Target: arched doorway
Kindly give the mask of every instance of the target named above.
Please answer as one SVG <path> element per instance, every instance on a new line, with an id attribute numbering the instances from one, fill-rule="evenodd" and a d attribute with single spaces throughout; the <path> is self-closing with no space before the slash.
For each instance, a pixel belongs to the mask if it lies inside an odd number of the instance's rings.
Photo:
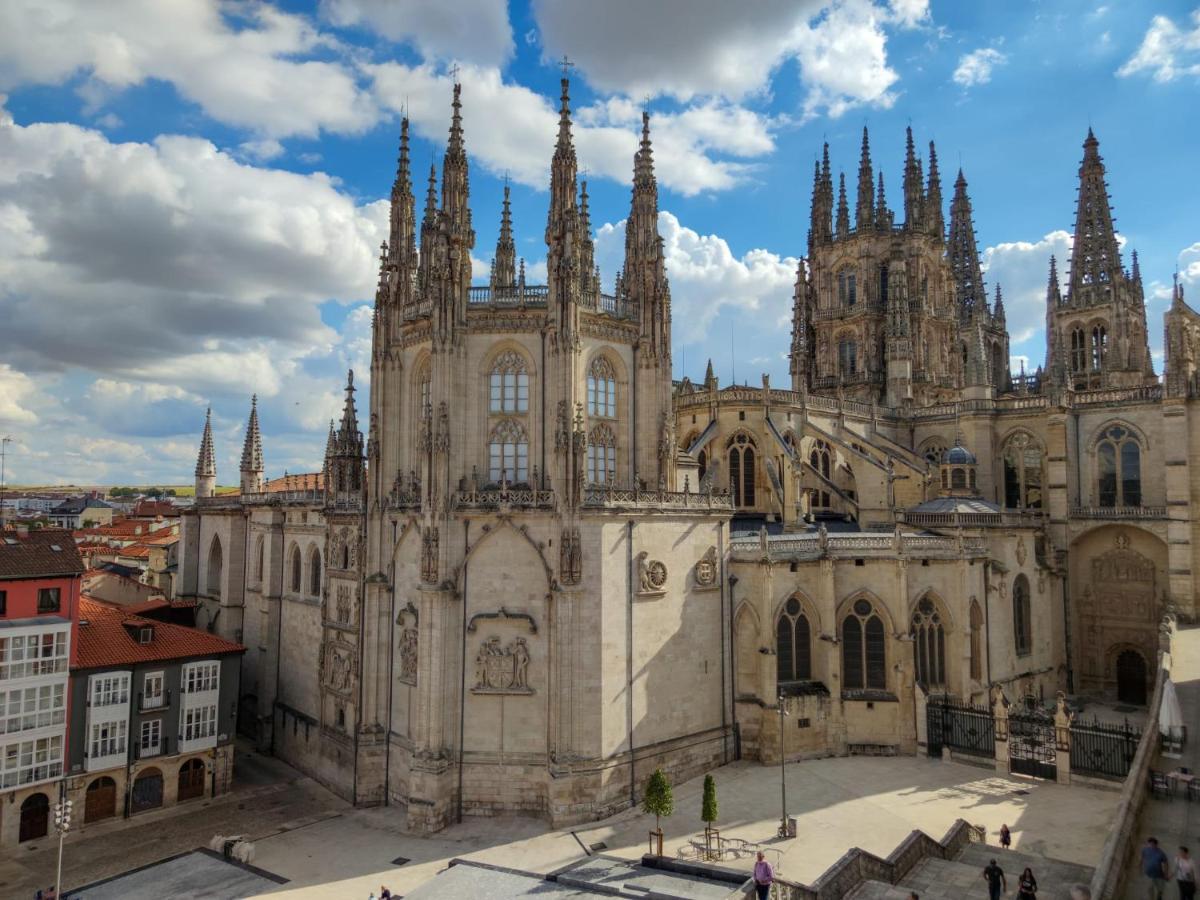
<path id="1" fill-rule="evenodd" d="M 1119 702 L 1145 706 L 1147 699 L 1146 694 L 1147 668 L 1144 656 L 1138 650 L 1126 649 L 1118 655 L 1116 663 L 1117 693 Z"/>
<path id="2" fill-rule="evenodd" d="M 205 767 L 203 761 L 199 759 L 191 759 L 180 767 L 178 777 L 177 803 L 204 796 L 204 789 Z"/>
<path id="3" fill-rule="evenodd" d="M 105 775 L 92 781 L 88 786 L 86 793 L 84 823 L 90 823 L 115 816 L 116 808 L 116 785 L 113 779 Z"/>
<path id="4" fill-rule="evenodd" d="M 41 838 L 46 836 L 48 832 L 49 800 L 45 793 L 37 793 L 26 798 L 21 805 L 19 832 L 19 842 L 24 842 Z"/>
<path id="5" fill-rule="evenodd" d="M 156 768 L 149 768 L 138 774 L 133 786 L 131 802 L 131 813 L 136 813 L 147 810 L 162 807 L 163 779 L 161 771 Z"/>

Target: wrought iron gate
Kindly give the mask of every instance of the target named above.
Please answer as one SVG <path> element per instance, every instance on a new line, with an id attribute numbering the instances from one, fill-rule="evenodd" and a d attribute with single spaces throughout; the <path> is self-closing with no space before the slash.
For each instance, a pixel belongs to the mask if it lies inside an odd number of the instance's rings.
<path id="1" fill-rule="evenodd" d="M 991 708 L 952 701 L 946 698 L 931 699 L 927 705 L 927 743 L 930 756 L 940 756 L 943 746 L 959 752 L 989 758 L 994 756 L 995 730 Z"/>
<path id="2" fill-rule="evenodd" d="M 1057 776 L 1056 755 L 1056 731 L 1053 717 L 1038 707 L 1019 712 L 1010 712 L 1008 719 L 1009 735 L 1008 745 L 1011 772 L 1055 781 Z"/>

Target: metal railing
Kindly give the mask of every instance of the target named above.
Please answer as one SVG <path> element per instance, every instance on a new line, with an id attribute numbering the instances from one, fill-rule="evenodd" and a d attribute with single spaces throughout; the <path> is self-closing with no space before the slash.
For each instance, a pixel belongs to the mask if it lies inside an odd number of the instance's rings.
<path id="1" fill-rule="evenodd" d="M 454 496 L 454 504 L 457 509 L 494 509 L 504 507 L 535 508 L 553 509 L 556 504 L 556 496 L 554 491 L 529 488 L 507 487 L 500 487 L 489 489 L 467 490 L 457 491 Z"/>
<path id="2" fill-rule="evenodd" d="M 727 492 L 706 492 L 624 489 L 618 489 L 609 487 L 589 486 L 583 492 L 583 506 L 595 508 L 653 508 L 733 510 L 734 506 L 731 495 Z"/>
<path id="3" fill-rule="evenodd" d="M 1166 507 L 1132 506 L 1108 507 L 1100 507 L 1088 506 L 1086 507 L 1072 507 L 1069 514 L 1073 518 L 1114 520 L 1135 519 L 1167 519 Z"/>
<path id="4" fill-rule="evenodd" d="M 1090 722 L 1072 722 L 1070 729 L 1070 763 L 1072 773 L 1122 780 L 1128 775 L 1143 732 L 1126 721 L 1121 725 L 1096 721 Z"/>

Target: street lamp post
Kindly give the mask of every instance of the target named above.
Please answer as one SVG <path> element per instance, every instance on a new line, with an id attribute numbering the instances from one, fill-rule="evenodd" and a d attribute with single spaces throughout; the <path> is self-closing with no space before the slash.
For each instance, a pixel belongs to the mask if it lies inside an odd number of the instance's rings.
<path id="1" fill-rule="evenodd" d="M 65 782 L 60 791 L 60 800 L 55 804 L 54 813 L 55 827 L 59 834 L 59 839 L 56 880 L 54 889 L 56 897 L 61 897 L 63 893 L 62 888 L 62 871 L 63 849 L 65 836 L 69 829 L 73 802 L 65 797 Z"/>
<path id="2" fill-rule="evenodd" d="M 786 747 L 784 728 L 784 719 L 788 714 L 785 709 L 783 690 L 781 686 L 778 691 L 779 723 L 779 743 L 781 787 L 781 822 L 779 832 L 780 837 L 785 838 L 789 837 L 786 791 L 786 774 L 785 767 L 786 755 L 785 751 Z"/>

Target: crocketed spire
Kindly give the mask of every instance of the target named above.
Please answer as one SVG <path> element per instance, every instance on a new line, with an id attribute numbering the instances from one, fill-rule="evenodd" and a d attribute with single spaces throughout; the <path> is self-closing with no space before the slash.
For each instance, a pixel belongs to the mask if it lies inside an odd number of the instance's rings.
<path id="1" fill-rule="evenodd" d="M 658 199 L 649 126 L 650 117 L 648 111 L 643 111 L 641 142 L 634 161 L 634 179 L 630 214 L 627 220 L 623 284 L 631 300 L 640 310 L 641 327 L 647 351 L 663 360 L 670 360 L 670 297 L 666 277 L 662 243 L 658 228 Z"/>
<path id="2" fill-rule="evenodd" d="M 555 236 L 560 235 L 576 208 L 578 164 L 572 136 L 569 89 L 569 80 L 565 74 L 561 81 L 560 113 L 557 139 L 551 167 L 551 197 L 547 228 L 547 244 Z"/>
<path id="3" fill-rule="evenodd" d="M 196 478 L 216 476 L 215 456 L 211 424 L 211 407 L 208 407 L 195 471 Z"/>
<path id="4" fill-rule="evenodd" d="M 1098 141 L 1090 127 L 1083 146 L 1084 154 L 1079 171 L 1079 189 L 1067 300 L 1068 305 L 1083 306 L 1109 302 L 1112 297 L 1113 285 L 1124 278 L 1105 179 L 1105 168 L 1098 150 Z"/>
<path id="5" fill-rule="evenodd" d="M 874 219 L 875 186 L 869 146 L 868 128 L 864 126 L 863 131 L 858 183 L 855 226 L 859 233 L 872 226 Z"/>
<path id="6" fill-rule="evenodd" d="M 906 157 L 903 181 L 905 228 L 910 231 L 919 228 L 921 224 L 921 214 L 924 201 L 921 168 L 915 150 L 911 126 L 906 131 Z"/>
<path id="7" fill-rule="evenodd" d="M 844 238 L 848 235 L 850 230 L 848 205 L 845 184 L 845 178 L 844 173 L 840 173 L 836 222 L 836 234 L 839 239 Z"/>
<path id="8" fill-rule="evenodd" d="M 461 84 L 456 82 L 453 87 L 452 116 L 448 142 L 443 164 L 442 191 L 442 209 L 445 214 L 450 229 L 463 235 L 469 244 L 474 242 L 471 232 L 471 214 L 469 206 L 469 167 L 463 132 L 461 110 Z"/>
<path id="9" fill-rule="evenodd" d="M 925 205 L 925 221 L 930 234 L 940 239 L 944 237 L 945 226 L 942 208 L 942 198 L 940 176 L 938 169 L 935 142 L 929 141 L 929 164 L 928 187 Z"/>
<path id="10" fill-rule="evenodd" d="M 516 282 L 515 259 L 515 244 L 512 231 L 510 188 L 506 180 L 503 191 L 503 200 L 500 230 L 491 273 L 491 290 L 494 292 L 514 289 Z"/>
<path id="11" fill-rule="evenodd" d="M 415 203 L 410 168 L 409 145 L 409 121 L 406 115 L 402 120 L 397 172 L 391 196 L 390 239 L 391 260 L 393 265 L 411 267 L 416 260 L 416 234 Z"/>
<path id="12" fill-rule="evenodd" d="M 892 212 L 888 208 L 886 202 L 884 179 L 884 175 L 881 170 L 878 174 L 878 186 L 876 194 L 876 208 L 874 216 L 876 227 L 882 230 L 886 230 L 891 228 L 893 220 Z"/>
<path id="13" fill-rule="evenodd" d="M 965 323 L 977 312 L 983 311 L 986 307 L 986 293 L 981 271 L 974 228 L 971 204 L 967 191 L 967 182 L 960 168 L 955 183 L 955 191 L 951 206 L 951 216 L 947 250 L 949 263 L 954 277 L 956 298 L 960 322 Z"/>
<path id="14" fill-rule="evenodd" d="M 255 393 L 252 397 L 252 403 L 247 426 L 241 461 L 241 472 L 261 472 L 263 468 L 263 455 L 262 444 L 257 407 L 257 398 Z"/>

